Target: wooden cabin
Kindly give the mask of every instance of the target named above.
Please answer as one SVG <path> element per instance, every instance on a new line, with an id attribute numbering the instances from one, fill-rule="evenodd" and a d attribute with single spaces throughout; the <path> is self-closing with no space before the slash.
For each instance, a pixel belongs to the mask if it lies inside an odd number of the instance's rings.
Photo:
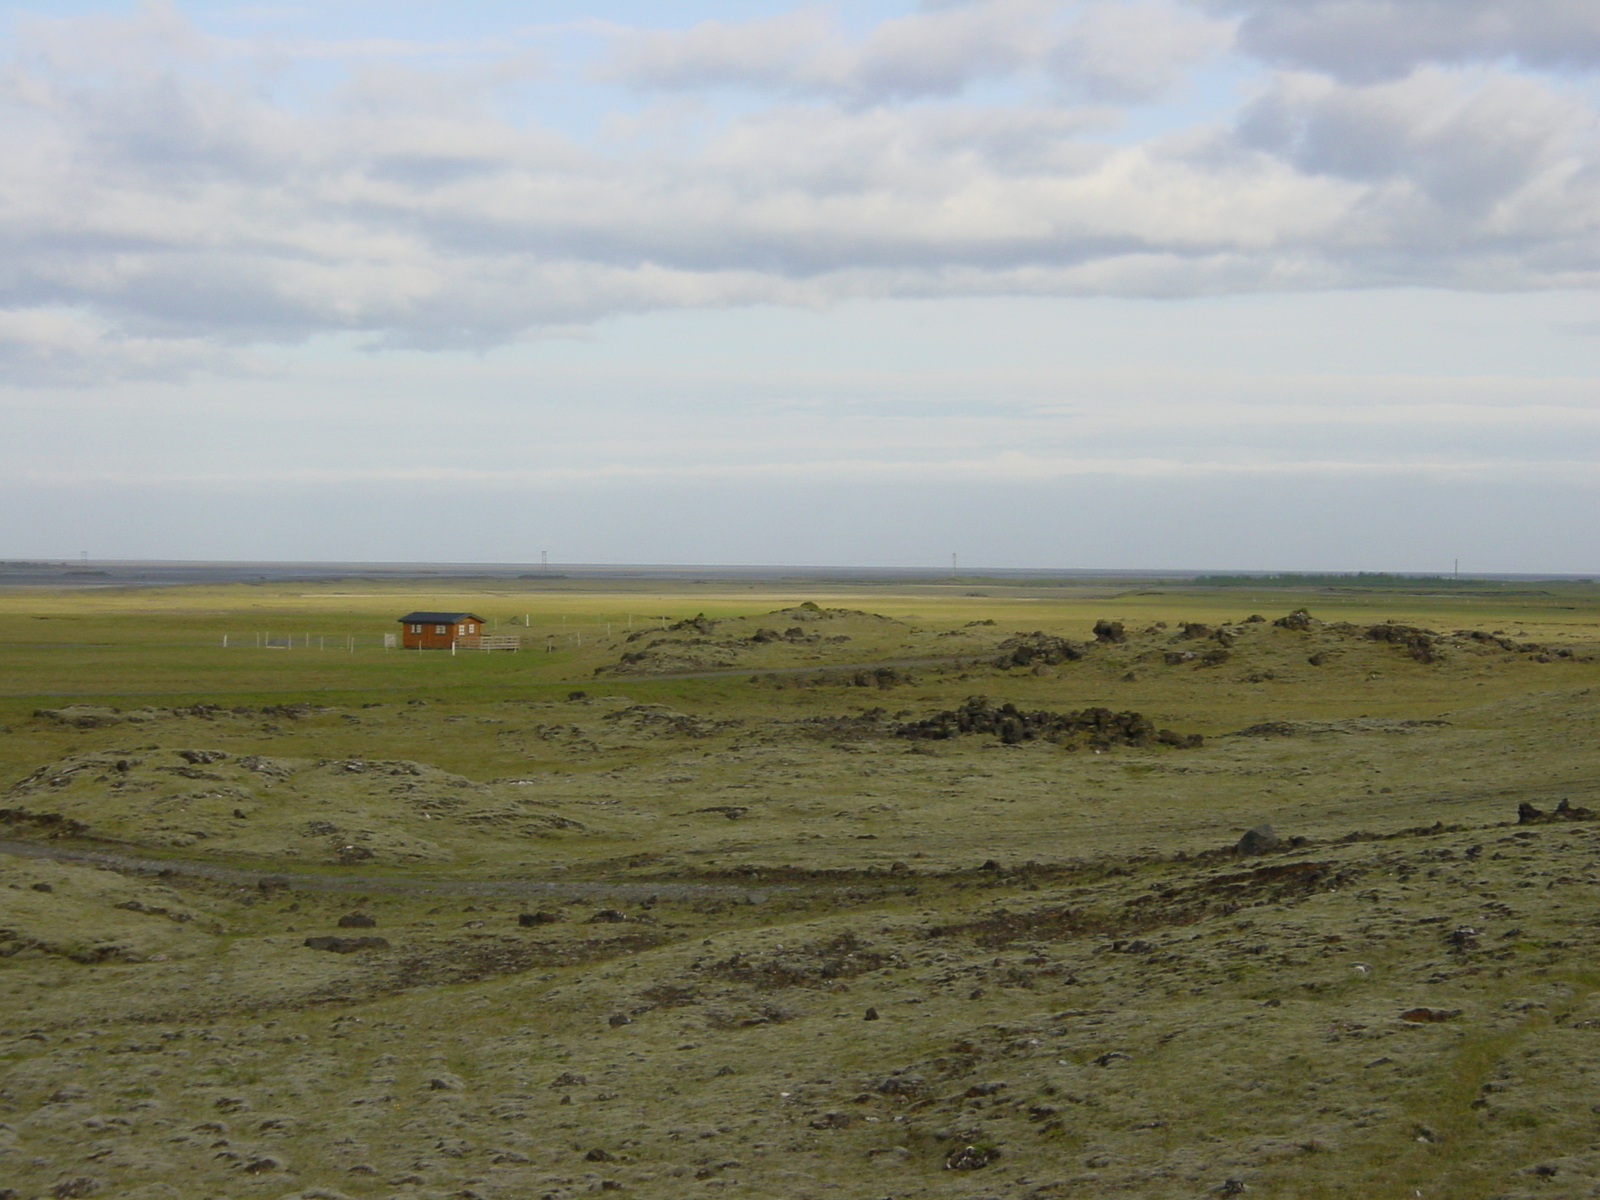
<path id="1" fill-rule="evenodd" d="M 448 649 L 457 644 L 476 645 L 486 619 L 469 612 L 445 612 L 419 611 L 409 613 L 399 618 L 402 628 L 402 646 L 406 649 Z"/>

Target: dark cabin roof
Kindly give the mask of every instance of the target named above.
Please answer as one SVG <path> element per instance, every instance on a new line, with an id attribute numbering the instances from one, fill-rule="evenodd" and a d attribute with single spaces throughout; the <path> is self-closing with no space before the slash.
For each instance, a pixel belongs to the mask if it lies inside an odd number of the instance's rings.
<path id="1" fill-rule="evenodd" d="M 410 613 L 397 619 L 401 623 L 434 624 L 451 624 L 464 619 L 471 619 L 482 623 L 486 619 L 469 612 L 447 612 L 419 611 Z"/>

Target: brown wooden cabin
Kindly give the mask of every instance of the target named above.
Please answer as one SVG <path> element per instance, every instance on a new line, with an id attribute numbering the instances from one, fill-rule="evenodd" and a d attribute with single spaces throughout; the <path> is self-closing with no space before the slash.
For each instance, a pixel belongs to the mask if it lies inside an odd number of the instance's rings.
<path id="1" fill-rule="evenodd" d="M 476 644 L 486 619 L 468 612 L 445 612 L 419 611 L 406 614 L 398 619 L 402 625 L 402 646 L 406 649 L 449 649 L 457 643 Z"/>

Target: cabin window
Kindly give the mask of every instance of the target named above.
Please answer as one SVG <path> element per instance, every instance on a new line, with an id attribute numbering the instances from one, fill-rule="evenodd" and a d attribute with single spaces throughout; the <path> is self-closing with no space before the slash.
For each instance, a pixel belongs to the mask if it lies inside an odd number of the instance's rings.
<path id="1" fill-rule="evenodd" d="M 449 633 L 449 626 L 441 624 L 435 626 L 435 634 L 442 635 Z"/>
<path id="2" fill-rule="evenodd" d="M 465 624 L 458 626 L 457 631 L 459 635 L 466 635 L 469 631 L 469 627 Z"/>
<path id="3" fill-rule="evenodd" d="M 420 634 L 422 631 L 422 626 L 417 624 L 413 624 L 409 626 L 409 632 L 413 634 Z"/>

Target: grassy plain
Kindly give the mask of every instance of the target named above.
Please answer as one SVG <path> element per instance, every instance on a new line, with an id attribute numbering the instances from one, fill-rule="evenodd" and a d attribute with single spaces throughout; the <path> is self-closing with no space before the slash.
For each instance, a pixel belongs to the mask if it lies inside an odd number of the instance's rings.
<path id="1" fill-rule="evenodd" d="M 0 1091 L 0 1197 L 564 1197 L 606 1191 L 649 1197 L 1186 1197 L 1247 1191 L 1279 1197 L 1600 1195 L 1600 930 L 1593 918 L 1600 822 L 1518 820 L 1518 806 L 1600 808 L 1600 588 L 1578 584 L 1393 592 L 1026 585 L 646 584 L 439 579 L 417 589 L 356 581 L 0 595 Z M 527 641 L 518 654 L 386 652 L 380 640 L 412 608 L 472 610 Z M 990 730 L 920 738 L 911 727 L 977 697 Z M 1259 856 L 1233 852 L 1240 835 L 1267 821 L 1283 841 Z M 382 938 L 348 954 L 307 947 L 306 937 Z M 1148 717 L 1146 725 L 1037 716 L 1100 710 Z"/>

